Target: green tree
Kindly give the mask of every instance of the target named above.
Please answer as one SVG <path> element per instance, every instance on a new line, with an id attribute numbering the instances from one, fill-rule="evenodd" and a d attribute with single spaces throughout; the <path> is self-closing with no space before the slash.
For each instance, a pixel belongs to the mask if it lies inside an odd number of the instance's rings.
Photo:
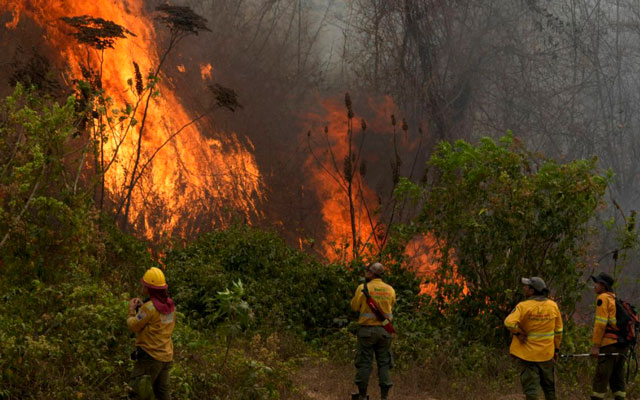
<path id="1" fill-rule="evenodd" d="M 610 177 L 596 171 L 596 159 L 571 161 L 563 164 L 528 152 L 509 133 L 497 143 L 486 137 L 476 146 L 463 141 L 441 143 L 429 161 L 430 177 L 421 189 L 406 181 L 400 186 L 405 194 L 419 193 L 423 202 L 420 216 L 415 222 L 415 229 L 436 238 L 433 254 L 439 265 L 434 278 L 438 287 L 435 302 L 455 324 L 457 331 L 467 337 L 498 338 L 504 333 L 500 327 L 503 319 L 520 298 L 520 277 L 539 276 L 545 279 L 564 312 L 571 313 L 582 291 L 580 279 L 585 267 L 591 229 L 589 223 L 599 207 Z"/>
<path id="2" fill-rule="evenodd" d="M 28 90 L 18 84 L 13 94 L 0 103 L 0 254 L 0 267 L 6 280 L 50 279 L 55 274 L 74 265 L 90 266 L 95 262 L 94 222 L 98 215 L 93 212 L 88 194 L 75 190 L 73 181 L 66 166 L 69 152 L 69 140 L 76 130 L 74 123 L 76 118 L 74 97 L 70 97 L 60 104 L 52 100 L 40 97 L 32 90 Z"/>

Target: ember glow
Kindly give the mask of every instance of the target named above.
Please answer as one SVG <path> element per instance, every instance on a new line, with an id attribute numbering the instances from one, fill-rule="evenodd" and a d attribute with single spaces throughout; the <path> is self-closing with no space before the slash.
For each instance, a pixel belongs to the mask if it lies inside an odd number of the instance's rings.
<path id="1" fill-rule="evenodd" d="M 201 77 L 203 81 L 212 79 L 212 74 L 213 68 L 211 64 L 207 63 L 208 64 L 201 64 L 200 67 Z"/>
<path id="2" fill-rule="evenodd" d="M 253 147 L 249 140 L 233 132 L 215 132 L 203 134 L 195 124 L 186 128 L 157 154 L 137 188 L 133 192 L 129 220 L 150 239 L 158 238 L 165 233 L 184 234 L 185 221 L 204 215 L 211 217 L 210 226 L 215 223 L 224 224 L 224 215 L 230 207 L 248 220 L 258 215 L 257 204 L 262 198 L 262 179 L 253 154 Z M 22 18 L 28 18 L 39 24 L 46 32 L 46 42 L 57 50 L 68 65 L 70 78 L 81 78 L 80 64 L 86 63 L 87 49 L 65 34 L 68 30 L 60 21 L 61 17 L 87 15 L 113 21 L 137 35 L 116 41 L 114 49 L 105 49 L 102 84 L 105 90 L 115 101 L 114 107 L 123 107 L 136 101 L 134 90 L 128 90 L 126 81 L 135 77 L 133 62 L 138 63 L 143 76 L 156 68 L 159 62 L 159 50 L 162 46 L 151 18 L 147 13 L 142 0 L 120 1 L 52 0 L 0 0 L 0 11 L 11 12 L 13 18 L 5 25 L 12 29 L 18 27 Z M 143 139 L 143 161 L 162 145 L 169 136 L 189 123 L 195 116 L 189 114 L 161 74 L 159 89 L 160 95 L 152 100 Z M 108 171 L 105 180 L 112 197 L 121 196 L 126 185 L 127 171 L 131 171 L 137 143 L 137 132 L 130 132 L 119 150 L 116 162 Z M 211 76 L 212 65 L 205 65 L 201 71 L 203 79 Z M 105 143 L 106 154 L 114 154 L 115 146 L 113 140 Z M 183 65 L 177 68 L 183 73 L 186 69 Z"/>

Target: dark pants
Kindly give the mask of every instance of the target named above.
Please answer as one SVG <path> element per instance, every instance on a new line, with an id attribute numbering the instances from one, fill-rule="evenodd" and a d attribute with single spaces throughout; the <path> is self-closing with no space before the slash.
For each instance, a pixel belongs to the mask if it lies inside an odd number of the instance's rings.
<path id="1" fill-rule="evenodd" d="M 355 364 L 357 370 L 355 378 L 355 383 L 361 391 L 366 393 L 370 375 L 372 370 L 372 365 L 374 354 L 376 359 L 378 371 L 379 384 L 385 396 L 392 384 L 390 376 L 390 371 L 393 363 L 390 349 L 392 339 L 391 335 L 382 326 L 361 326 L 358 332 L 357 339 L 357 348 Z"/>
<path id="2" fill-rule="evenodd" d="M 626 355 L 628 350 L 627 346 L 617 344 L 613 344 L 600 348 L 600 353 L 610 354 L 613 353 L 620 353 L 620 355 L 606 355 L 598 357 L 596 370 L 593 381 L 593 390 L 591 396 L 592 399 L 604 399 L 607 392 L 607 386 L 610 387 L 615 399 L 623 399 L 626 397 L 625 386 L 625 372 Z"/>
<path id="3" fill-rule="evenodd" d="M 538 400 L 538 391 L 541 386 L 546 400 L 556 400 L 555 388 L 554 364 L 552 360 L 544 362 L 536 362 L 520 360 L 521 372 L 520 378 L 526 400 Z"/>
<path id="4" fill-rule="evenodd" d="M 150 393 L 142 386 L 150 385 L 156 400 L 170 400 L 171 398 L 169 387 L 169 379 L 172 362 L 162 362 L 154 359 L 144 352 L 140 353 L 135 363 L 130 378 L 130 385 L 133 391 L 132 398 L 145 399 L 150 399 Z M 148 380 L 148 383 L 144 382 Z"/>

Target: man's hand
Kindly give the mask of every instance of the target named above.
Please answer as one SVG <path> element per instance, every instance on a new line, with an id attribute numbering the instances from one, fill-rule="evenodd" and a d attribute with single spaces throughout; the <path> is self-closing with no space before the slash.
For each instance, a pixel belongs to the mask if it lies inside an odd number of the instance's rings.
<path id="1" fill-rule="evenodd" d="M 516 333 L 515 335 L 521 343 L 525 343 L 527 341 L 527 337 L 526 333 L 522 332 L 518 332 L 520 333 Z"/>
<path id="2" fill-rule="evenodd" d="M 135 312 L 136 308 L 142 305 L 143 304 L 140 298 L 132 298 L 129 302 L 129 311 L 131 311 Z"/>
<path id="3" fill-rule="evenodd" d="M 560 355 L 559 349 L 556 349 L 554 353 L 553 360 L 554 364 L 557 363 Z"/>
<path id="4" fill-rule="evenodd" d="M 593 357 L 597 358 L 600 352 L 600 350 L 599 346 L 592 346 L 590 351 L 590 355 Z"/>

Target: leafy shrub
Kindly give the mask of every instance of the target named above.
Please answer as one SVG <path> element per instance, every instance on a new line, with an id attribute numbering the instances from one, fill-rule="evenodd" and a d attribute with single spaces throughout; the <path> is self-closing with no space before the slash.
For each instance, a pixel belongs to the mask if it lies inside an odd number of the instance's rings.
<path id="1" fill-rule="evenodd" d="M 213 328 L 220 322 L 217 313 L 220 304 L 216 301 L 217 293 L 232 285 L 233 281 L 242 280 L 249 305 L 255 314 L 255 326 L 268 330 L 291 329 L 311 338 L 322 336 L 324 332 L 331 331 L 337 324 L 346 322 L 349 316 L 348 301 L 352 295 L 353 284 L 344 268 L 337 265 L 324 266 L 310 257 L 287 246 L 282 239 L 273 234 L 246 227 L 235 226 L 224 231 L 219 231 L 204 235 L 187 248 L 171 251 L 166 255 L 167 274 L 173 297 L 189 318 L 193 318 L 201 324 Z"/>
<path id="2" fill-rule="evenodd" d="M 433 235 L 437 240 L 434 256 L 440 266 L 437 270 L 434 279 L 438 287 L 435 300 L 439 308 L 456 328 L 454 333 L 466 340 L 503 341 L 506 334 L 501 322 L 521 297 L 519 290 L 521 276 L 542 276 L 550 286 L 562 310 L 570 314 L 583 290 L 580 277 L 584 270 L 591 229 L 588 223 L 595 214 L 609 179 L 596 171 L 596 160 L 578 160 L 562 164 L 530 153 L 518 145 L 510 134 L 497 143 L 485 137 L 477 146 L 461 141 L 441 143 L 429 162 L 433 175 L 424 189 L 422 212 L 415 225 L 422 233 Z M 415 185 L 405 182 L 404 191 L 408 194 L 419 192 Z"/>
<path id="3" fill-rule="evenodd" d="M 38 96 L 36 92 L 24 88 L 18 84 L 13 94 L 0 103 L 0 250 L 3 256 L 0 265 L 4 270 L 6 278 L 18 282 L 27 283 L 33 279 L 52 281 L 64 274 L 66 269 L 72 269 L 80 265 L 90 267 L 95 265 L 97 248 L 95 241 L 98 214 L 93 208 L 90 196 L 81 188 L 77 187 L 75 169 L 67 166 L 77 160 L 69 160 L 67 155 L 75 128 L 75 99 L 71 97 L 61 104 L 53 100 Z"/>
<path id="4" fill-rule="evenodd" d="M 131 343 L 124 319 L 125 297 L 115 295 L 105 287 L 88 281 L 76 281 L 54 285 L 47 285 L 35 280 L 29 287 L 12 288 L 4 293 L 0 307 L 0 378 L 8 398 L 80 398 L 89 394 L 94 398 L 113 398 L 123 393 L 128 355 Z M 97 397 L 93 390 L 102 394 Z"/>

